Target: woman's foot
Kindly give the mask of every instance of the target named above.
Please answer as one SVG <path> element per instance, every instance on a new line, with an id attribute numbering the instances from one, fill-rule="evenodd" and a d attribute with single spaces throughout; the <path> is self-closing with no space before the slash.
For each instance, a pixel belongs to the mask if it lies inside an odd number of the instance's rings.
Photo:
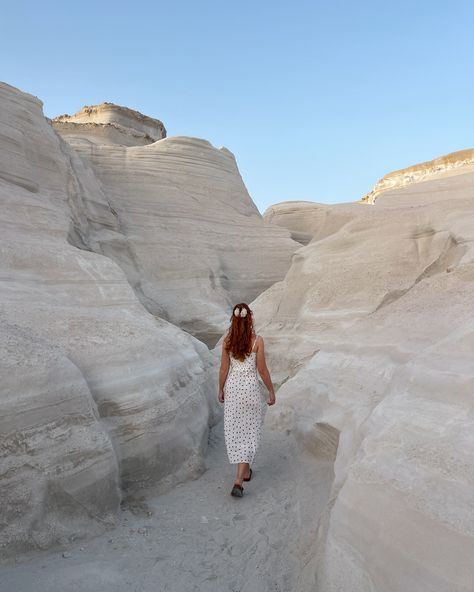
<path id="1" fill-rule="evenodd" d="M 232 496 L 237 497 L 243 497 L 243 487 L 237 483 L 234 483 L 231 493 Z"/>
<path id="2" fill-rule="evenodd" d="M 244 476 L 243 481 L 249 482 L 252 478 L 252 470 L 253 469 L 249 468 L 249 472 L 248 472 L 247 476 Z"/>

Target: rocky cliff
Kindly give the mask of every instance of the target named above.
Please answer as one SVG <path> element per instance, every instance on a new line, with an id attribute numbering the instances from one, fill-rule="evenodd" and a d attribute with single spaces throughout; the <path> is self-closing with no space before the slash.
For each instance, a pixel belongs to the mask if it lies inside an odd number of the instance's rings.
<path id="1" fill-rule="evenodd" d="M 384 192 L 371 208 L 361 204 L 330 206 L 284 205 L 273 208 L 277 212 L 293 212 L 281 216 L 290 228 L 320 236 L 296 252 L 286 277 L 252 303 L 281 385 L 273 426 L 278 430 L 292 430 L 302 448 L 318 457 L 325 445 L 338 445 L 331 499 L 319 523 L 318 539 L 314 541 L 313 556 L 302 577 L 302 590 L 399 592 L 403 590 L 470 591 L 474 577 L 470 559 L 474 554 L 473 458 L 474 454 L 471 353 L 474 348 L 474 324 L 471 313 L 474 282 L 474 172 L 447 177 Z M 323 220 L 347 220 L 324 227 Z M 297 216 L 301 206 L 303 223 Z"/>
<path id="2" fill-rule="evenodd" d="M 106 124 L 99 122 L 104 114 L 101 106 L 86 109 L 86 117 L 92 109 L 95 127 L 91 128 L 82 111 L 72 118 L 63 117 L 53 120 L 53 126 L 87 165 L 91 167 L 111 207 L 116 214 L 127 243 L 127 251 L 109 241 L 103 252 L 122 268 L 143 305 L 153 314 L 165 318 L 212 346 L 227 327 L 229 310 L 235 301 L 250 301 L 284 275 L 289 265 L 291 255 L 299 245 L 292 240 L 287 230 L 265 223 L 246 190 L 233 155 L 225 148 L 216 149 L 206 140 L 184 137 L 165 138 L 146 145 L 127 146 L 119 140 L 105 142 L 101 126 L 123 124 L 122 109 L 106 110 Z M 130 123 L 129 111 L 125 109 L 127 128 L 141 129 L 142 119 Z"/>
<path id="3" fill-rule="evenodd" d="M 186 584 L 199 580 L 223 589 L 216 573 L 233 588 L 253 573 L 251 586 L 332 592 L 404 592 L 408 590 L 472 592 L 474 544 L 473 501 L 474 414 L 472 405 L 474 324 L 471 312 L 474 281 L 474 176 L 467 153 L 435 172 L 432 165 L 410 168 L 430 171 L 423 177 L 400 176 L 372 202 L 334 205 L 288 202 L 270 207 L 262 220 L 246 190 L 231 152 L 194 138 L 168 138 L 161 122 L 107 103 L 47 122 L 38 99 L 2 83 L 0 87 L 0 265 L 2 281 L 0 296 L 0 544 L 3 556 L 27 548 L 42 548 L 98 533 L 114 523 L 124 493 L 163 490 L 202 472 L 209 426 L 216 422 L 216 359 L 202 341 L 213 344 L 226 326 L 232 301 L 256 297 L 252 306 L 279 392 L 266 422 L 272 439 L 245 516 L 222 501 L 222 464 L 209 480 L 207 473 L 186 496 L 168 496 L 171 517 L 155 519 L 156 540 L 137 543 L 140 570 L 161 574 L 165 564 L 166 582 L 176 583 L 176 547 Z M 88 560 L 87 581 L 93 589 L 100 574 L 112 587 L 133 585 L 122 576 L 133 562 L 121 565 L 131 528 L 123 522 L 120 555 L 106 551 L 120 567 L 107 573 L 107 561 Z M 31 573 L 63 588 L 64 565 L 47 575 L 42 559 Z M 206 512 L 219 526 L 210 529 L 208 515 L 197 516 L 193 503 L 203 496 L 203 480 L 209 495 Z M 84 580 L 80 556 L 67 575 L 73 586 Z M 176 529 L 179 513 L 186 515 L 186 528 Z M 174 536 L 160 539 L 163 523 Z M 222 552 L 228 553 L 232 570 L 222 563 Z M 297 574 L 279 568 L 285 560 Z M 13 567 L 10 582 L 19 581 Z M 189 553 L 205 540 L 199 553 Z"/>
<path id="4" fill-rule="evenodd" d="M 145 487 L 190 476 L 200 464 L 211 411 L 207 400 L 211 395 L 212 362 L 206 346 L 171 324 L 149 314 L 140 303 L 121 269 L 109 258 L 101 254 L 102 245 L 111 243 L 127 252 L 119 221 L 89 167 L 60 139 L 43 116 L 40 101 L 4 84 L 0 85 L 0 134 L 1 262 L 2 270 L 0 356 L 1 371 L 0 398 L 1 465 L 0 486 L 2 495 L 0 543 L 11 548 L 44 547 L 82 532 L 92 533 L 110 523 L 121 499 L 121 490 Z M 78 249 L 77 235 L 83 239 Z"/>
<path id="5" fill-rule="evenodd" d="M 205 141 L 166 138 L 142 147 L 127 148 L 116 142 L 139 132 L 151 140 L 165 132 L 160 123 L 125 109 L 108 105 L 85 109 L 87 131 L 114 126 L 113 138 L 101 132 L 95 150 L 103 155 L 103 173 L 96 175 L 98 165 L 85 149 L 78 152 L 56 132 L 43 115 L 41 101 L 5 84 L 0 84 L 0 114 L 0 264 L 2 279 L 0 298 L 0 371 L 0 490 L 1 494 L 0 545 L 9 552 L 29 547 L 40 548 L 98 532 L 112 523 L 123 493 L 164 488 L 201 472 L 209 425 L 216 411 L 216 364 L 205 344 L 162 317 L 170 318 L 199 334 L 213 335 L 225 327 L 231 300 L 242 292 L 253 296 L 282 272 L 294 247 L 287 231 L 265 226 L 244 188 L 233 157 L 225 150 L 215 150 Z M 254 252 L 263 236 L 264 246 L 257 259 Z M 90 147 L 92 140 L 82 135 L 78 142 Z"/>
<path id="6" fill-rule="evenodd" d="M 374 187 L 374 189 L 362 198 L 361 202 L 369 204 L 373 204 L 380 194 L 389 190 L 405 187 L 412 184 L 434 179 L 440 179 L 444 177 L 451 177 L 457 174 L 461 174 L 474 171 L 474 149 L 467 149 L 448 154 L 435 159 L 392 172 L 386 175 L 379 180 Z"/>

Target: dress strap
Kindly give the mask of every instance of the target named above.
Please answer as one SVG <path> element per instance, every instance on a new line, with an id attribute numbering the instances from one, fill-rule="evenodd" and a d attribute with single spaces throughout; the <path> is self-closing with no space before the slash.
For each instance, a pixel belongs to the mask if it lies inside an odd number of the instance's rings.
<path id="1" fill-rule="evenodd" d="M 258 335 L 256 335 L 254 340 L 253 343 L 251 352 L 252 351 L 253 353 L 255 345 L 258 337 Z"/>

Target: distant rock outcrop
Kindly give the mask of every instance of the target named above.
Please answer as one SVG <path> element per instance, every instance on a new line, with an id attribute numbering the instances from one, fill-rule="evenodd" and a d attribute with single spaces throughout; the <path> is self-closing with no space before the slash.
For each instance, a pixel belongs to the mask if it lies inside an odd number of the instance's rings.
<path id="1" fill-rule="evenodd" d="M 437 178 L 450 177 L 456 174 L 463 174 L 467 172 L 474 171 L 474 149 L 464 149 L 466 150 L 457 151 L 435 159 L 392 172 L 381 178 L 375 185 L 373 190 L 366 195 L 360 200 L 362 203 L 373 204 L 380 194 L 392 189 L 402 188 L 412 184 Z"/>
<path id="2" fill-rule="evenodd" d="M 65 138 L 69 135 L 77 136 L 105 144 L 120 144 L 128 146 L 146 145 L 166 137 L 166 131 L 162 122 L 144 115 L 137 111 L 111 103 L 105 102 L 99 105 L 84 107 L 74 115 L 64 114 L 53 119 L 53 125 Z"/>
<path id="3" fill-rule="evenodd" d="M 86 116 L 81 112 L 73 118 L 76 122 L 71 129 L 63 117 L 53 120 L 53 126 L 93 170 L 110 206 L 116 214 L 128 247 L 109 241 L 101 251 L 121 266 L 142 303 L 153 314 L 165 318 L 212 346 L 227 327 L 230 309 L 235 301 L 251 301 L 261 292 L 283 277 L 290 264 L 291 255 L 299 245 L 290 239 L 289 232 L 264 222 L 248 193 L 241 177 L 233 154 L 225 148 L 216 149 L 208 141 L 186 137 L 168 137 L 147 145 L 133 146 L 120 142 L 104 142 L 103 132 L 83 122 L 91 111 L 96 120 L 95 109 L 102 118 L 102 106 L 86 108 Z M 125 109 L 126 120 L 122 119 L 122 108 L 115 107 L 106 111 L 108 125 L 119 115 L 118 122 L 136 130 L 142 121 L 140 113 L 136 124 L 130 121 L 136 114 Z"/>

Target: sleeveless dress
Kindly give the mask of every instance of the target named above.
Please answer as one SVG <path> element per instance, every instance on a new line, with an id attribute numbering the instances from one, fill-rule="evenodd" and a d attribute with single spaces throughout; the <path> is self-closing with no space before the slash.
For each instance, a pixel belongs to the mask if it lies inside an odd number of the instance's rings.
<path id="1" fill-rule="evenodd" d="M 243 362 L 230 355 L 230 367 L 224 387 L 224 433 L 228 457 L 231 464 L 242 463 L 252 463 L 259 446 L 265 407 L 262 392 L 257 374 L 255 345 L 256 337 L 251 352 Z"/>

